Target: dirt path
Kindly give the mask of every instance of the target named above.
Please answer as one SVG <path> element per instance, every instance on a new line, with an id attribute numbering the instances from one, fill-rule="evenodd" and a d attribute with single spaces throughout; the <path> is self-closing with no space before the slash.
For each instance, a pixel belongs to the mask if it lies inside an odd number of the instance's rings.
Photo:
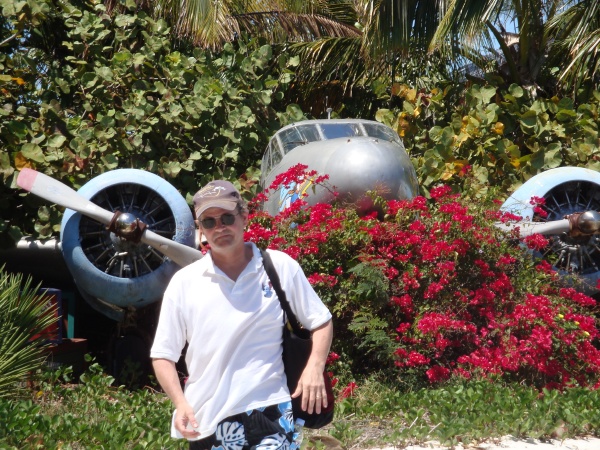
<path id="1" fill-rule="evenodd" d="M 453 448 L 453 450 L 600 450 L 600 438 L 589 437 L 589 438 L 568 439 L 562 440 L 541 441 L 533 439 L 522 440 L 513 438 L 509 436 L 494 442 L 487 442 L 464 447 L 460 445 Z M 451 447 L 442 446 L 433 442 L 423 444 L 416 446 L 409 446 L 402 448 L 402 450 L 446 450 Z M 380 450 L 401 450 L 400 448 L 388 447 Z"/>

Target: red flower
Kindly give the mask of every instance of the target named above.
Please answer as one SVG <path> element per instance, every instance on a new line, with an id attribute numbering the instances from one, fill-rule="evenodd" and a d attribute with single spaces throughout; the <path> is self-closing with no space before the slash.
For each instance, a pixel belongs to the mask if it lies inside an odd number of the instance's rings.
<path id="1" fill-rule="evenodd" d="M 425 372 L 430 382 L 433 383 L 447 380 L 450 376 L 450 370 L 444 367 L 437 365 L 435 365 Z"/>
<path id="2" fill-rule="evenodd" d="M 408 356 L 407 366 L 416 366 L 425 365 L 429 363 L 430 359 L 420 353 L 413 351 L 411 351 Z"/>
<path id="3" fill-rule="evenodd" d="M 546 201 L 546 199 L 542 197 L 534 196 L 532 196 L 529 202 L 532 205 L 545 205 Z"/>
<path id="4" fill-rule="evenodd" d="M 524 242 L 529 249 L 539 251 L 543 249 L 548 245 L 549 241 L 543 236 L 539 234 L 534 234 L 524 238 Z"/>
<path id="5" fill-rule="evenodd" d="M 332 364 L 336 361 L 340 359 L 340 357 L 338 354 L 334 352 L 330 352 L 326 361 L 326 365 L 328 365 Z"/>
<path id="6" fill-rule="evenodd" d="M 356 383 L 354 382 L 350 382 L 343 390 L 340 395 L 342 399 L 355 396 L 354 395 L 354 393 L 357 387 Z"/>
<path id="7" fill-rule="evenodd" d="M 434 199 L 441 199 L 448 196 L 452 191 L 451 187 L 447 185 L 440 185 L 442 186 L 435 187 L 431 189 L 430 194 L 431 198 Z"/>

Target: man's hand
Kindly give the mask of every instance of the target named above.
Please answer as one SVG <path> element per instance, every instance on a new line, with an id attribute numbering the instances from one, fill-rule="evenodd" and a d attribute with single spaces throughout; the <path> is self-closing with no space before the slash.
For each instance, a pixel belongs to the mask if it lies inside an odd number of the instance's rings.
<path id="1" fill-rule="evenodd" d="M 199 428 L 193 409 L 186 400 L 182 389 L 179 380 L 174 361 L 158 358 L 152 361 L 157 379 L 165 392 L 169 397 L 173 403 L 176 409 L 174 425 L 177 431 L 183 436 L 188 439 L 193 439 L 199 437 L 200 433 L 194 429 Z"/>
<path id="2" fill-rule="evenodd" d="M 312 331 L 312 338 L 313 344 L 311 354 L 295 390 L 291 395 L 292 398 L 297 398 L 301 396 L 302 400 L 301 404 L 302 410 L 307 411 L 310 415 L 314 412 L 319 413 L 328 406 L 327 396 L 323 374 L 333 335 L 333 329 L 331 319 L 329 321 Z"/>
<path id="3" fill-rule="evenodd" d="M 200 436 L 200 433 L 196 430 L 199 426 L 196 420 L 193 409 L 187 404 L 178 408 L 177 409 L 175 415 L 175 428 L 184 438 L 189 439 L 194 439 Z"/>
<path id="4" fill-rule="evenodd" d="M 319 367 L 309 367 L 308 364 L 301 376 L 295 391 L 291 396 L 293 398 L 301 397 L 302 402 L 301 403 L 302 410 L 306 411 L 311 415 L 313 412 L 320 413 L 322 409 L 326 408 L 328 404 L 323 375 L 323 369 L 319 369 Z"/>

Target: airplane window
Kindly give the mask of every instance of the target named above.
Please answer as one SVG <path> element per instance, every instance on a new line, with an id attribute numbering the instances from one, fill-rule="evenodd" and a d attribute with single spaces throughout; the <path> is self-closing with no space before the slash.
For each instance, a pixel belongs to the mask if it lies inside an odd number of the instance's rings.
<path id="1" fill-rule="evenodd" d="M 270 160 L 270 150 L 267 150 L 263 156 L 261 163 L 261 184 L 262 182 L 264 177 L 269 173 L 271 169 Z"/>
<path id="2" fill-rule="evenodd" d="M 282 157 L 282 153 L 280 149 L 278 141 L 274 138 L 269 145 L 269 152 L 271 153 L 270 164 L 271 164 L 270 168 L 274 167 L 275 166 L 281 161 Z"/>
<path id="3" fill-rule="evenodd" d="M 283 131 L 278 134 L 282 144 L 284 153 L 288 152 L 299 145 L 303 145 L 307 143 L 296 127 L 292 127 Z"/>
<path id="4" fill-rule="evenodd" d="M 369 136 L 388 141 L 393 142 L 400 143 L 400 139 L 394 131 L 385 125 L 379 124 L 363 123 L 364 128 Z"/>
<path id="5" fill-rule="evenodd" d="M 302 125 L 297 127 L 300 134 L 303 138 L 306 143 L 313 142 L 321 140 L 319 132 L 316 125 L 313 124 L 309 125 Z"/>
<path id="6" fill-rule="evenodd" d="M 270 142 L 263 156 L 261 164 L 261 182 L 263 181 L 262 178 L 266 177 L 270 172 L 281 160 L 282 156 L 278 141 L 274 137 Z"/>
<path id="7" fill-rule="evenodd" d="M 352 124 L 332 123 L 330 124 L 321 124 L 321 127 L 326 138 L 327 139 L 334 139 L 344 137 L 362 136 L 362 132 L 358 124 Z"/>

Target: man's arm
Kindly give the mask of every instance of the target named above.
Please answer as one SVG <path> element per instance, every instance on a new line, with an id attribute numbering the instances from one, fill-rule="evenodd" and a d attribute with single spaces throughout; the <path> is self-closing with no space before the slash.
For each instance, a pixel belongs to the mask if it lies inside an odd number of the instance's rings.
<path id="1" fill-rule="evenodd" d="M 161 386 L 176 408 L 175 423 L 175 428 L 187 439 L 200 437 L 200 432 L 188 428 L 188 424 L 192 428 L 198 428 L 198 424 L 195 417 L 193 410 L 185 398 L 174 362 L 166 359 L 157 358 L 152 360 L 153 367 L 158 381 Z"/>
<path id="2" fill-rule="evenodd" d="M 291 396 L 296 398 L 302 395 L 302 409 L 310 413 L 320 413 L 322 407 L 327 407 L 327 398 L 323 374 L 333 336 L 333 331 L 332 320 L 329 321 L 312 331 L 312 351 L 305 368 L 301 376 L 295 391 Z"/>

